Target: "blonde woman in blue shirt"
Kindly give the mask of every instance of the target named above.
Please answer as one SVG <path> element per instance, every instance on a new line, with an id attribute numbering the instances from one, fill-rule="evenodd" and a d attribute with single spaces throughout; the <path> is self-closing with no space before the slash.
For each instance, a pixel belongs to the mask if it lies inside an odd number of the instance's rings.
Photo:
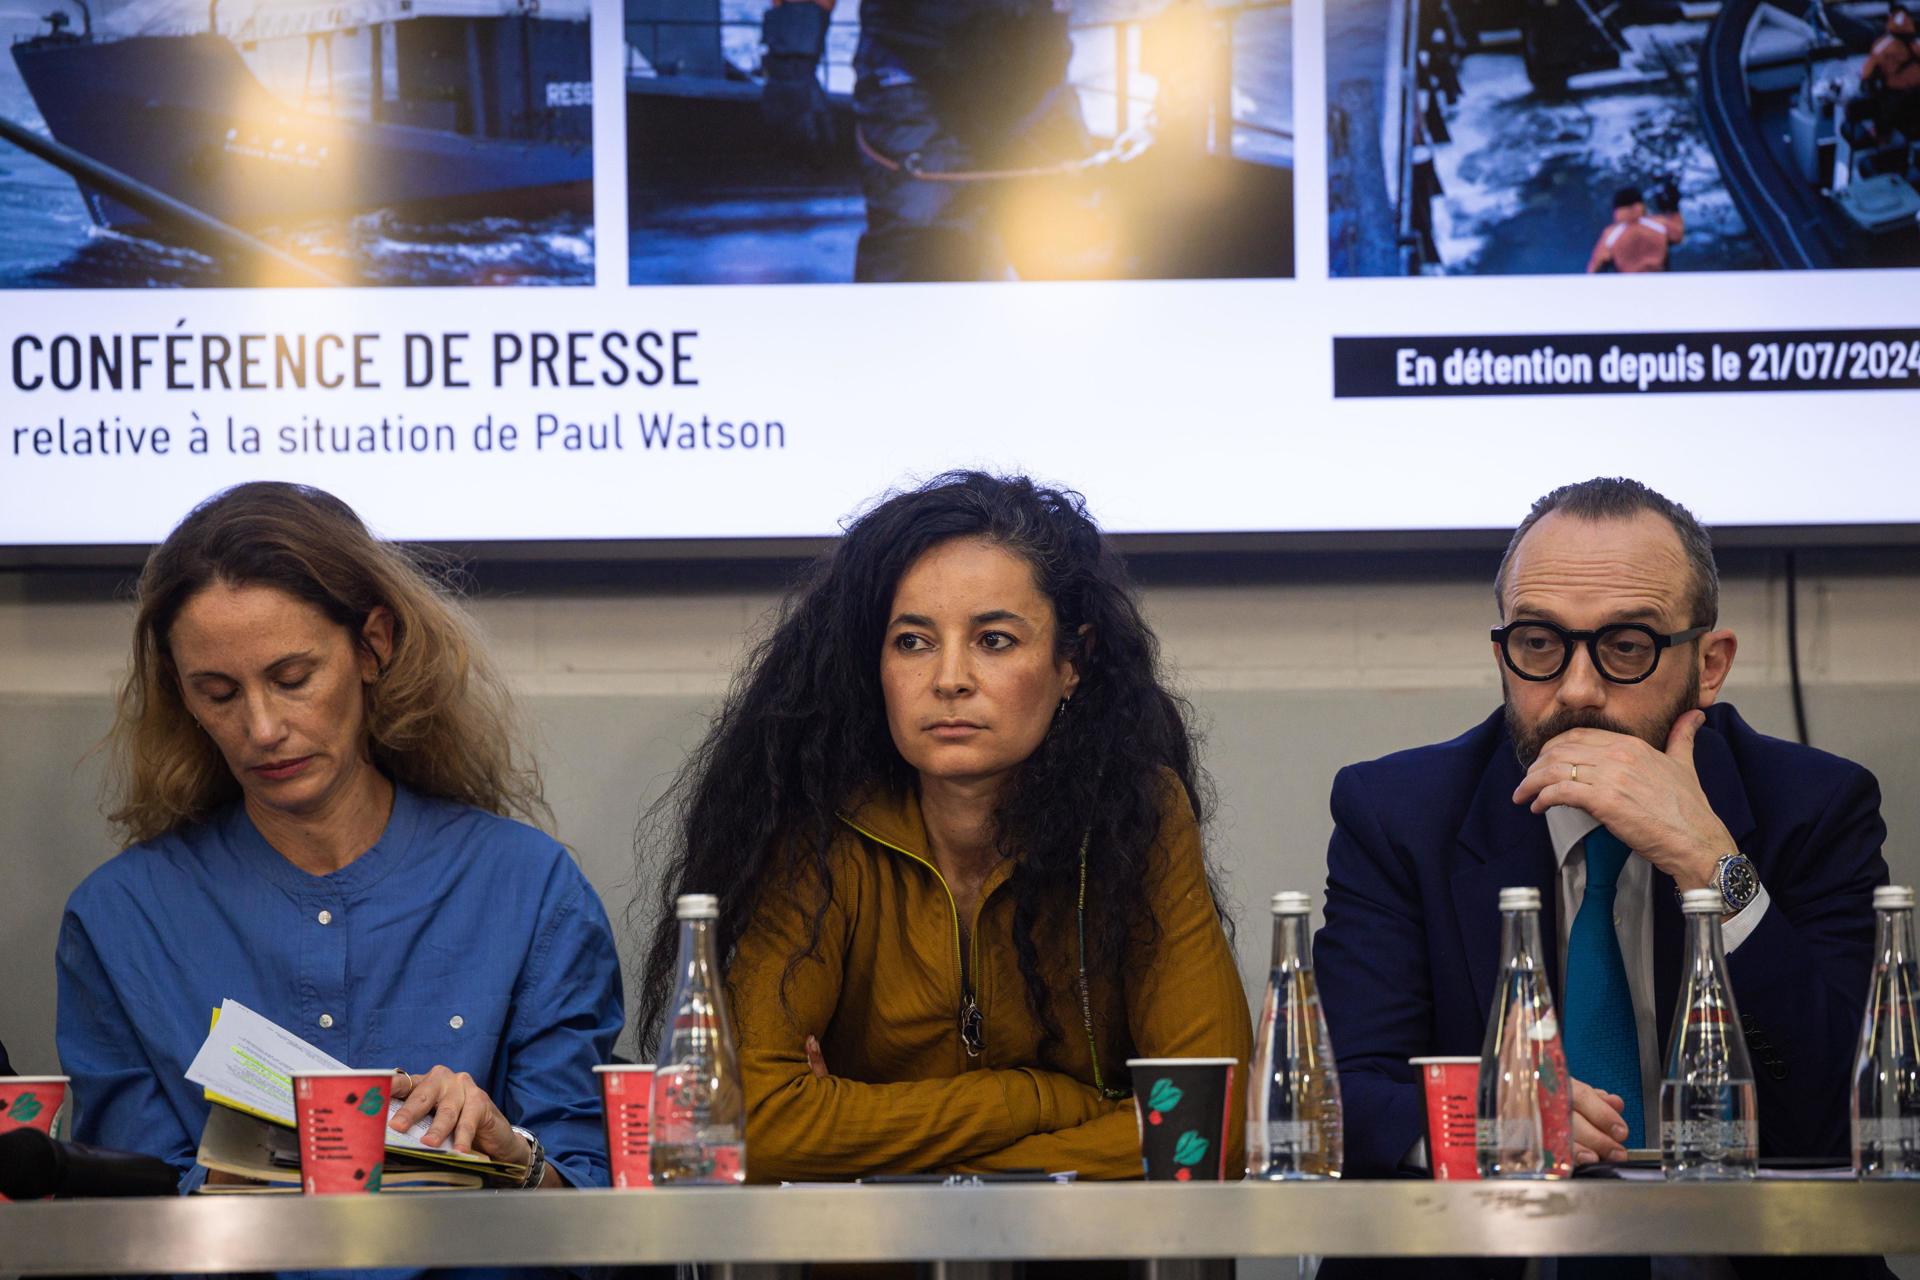
<path id="1" fill-rule="evenodd" d="M 403 552 L 374 538 L 344 502 L 309 487 L 256 482 L 225 491 L 192 512 L 150 558 L 140 580 L 133 659 L 111 735 L 118 803 L 111 816 L 132 846 L 90 875 L 69 900 L 58 943 L 58 1041 L 63 1070 L 72 1077 L 79 1140 L 161 1156 L 181 1170 L 183 1191 L 199 1184 L 193 1157 L 209 1107 L 183 1075 L 222 999 L 233 998 L 352 1065 L 398 1065 L 396 1128 L 431 1114 L 426 1141 L 530 1166 L 529 1186 L 605 1184 L 593 1065 L 607 1060 L 623 1017 L 615 947 L 600 900 L 562 846 L 530 824 L 548 818 L 537 772 L 517 745 L 512 706 L 460 607 Z"/>

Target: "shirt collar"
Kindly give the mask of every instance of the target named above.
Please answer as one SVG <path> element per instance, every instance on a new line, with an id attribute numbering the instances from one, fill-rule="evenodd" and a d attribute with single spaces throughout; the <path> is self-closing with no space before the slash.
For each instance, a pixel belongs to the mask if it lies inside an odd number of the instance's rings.
<path id="1" fill-rule="evenodd" d="M 1545 817 L 1558 865 L 1563 868 L 1572 851 L 1589 833 L 1602 825 L 1599 820 L 1586 811 L 1568 805 L 1558 805 L 1545 810 Z"/>
<path id="2" fill-rule="evenodd" d="M 840 820 L 859 834 L 907 856 L 931 869 L 945 886 L 946 880 L 935 863 L 930 839 L 916 789 L 910 787 L 897 793 L 883 787 L 869 790 L 853 805 L 839 812 Z M 1009 878 L 1014 863 L 1008 858 L 1000 858 L 990 869 L 980 885 L 980 903 L 985 904 Z"/>
<path id="3" fill-rule="evenodd" d="M 841 812 L 841 820 L 854 829 L 882 843 L 925 861 L 931 860 L 930 843 L 916 793 L 910 786 L 897 794 L 882 785 L 870 790 Z"/>
<path id="4" fill-rule="evenodd" d="M 244 802 L 236 801 L 223 824 L 226 838 L 247 865 L 257 869 L 290 893 L 352 894 L 372 886 L 403 861 L 421 821 L 423 799 L 395 781 L 393 804 L 386 827 L 374 845 L 346 866 L 325 876 L 315 876 L 295 866 L 269 844 L 247 814 Z"/>

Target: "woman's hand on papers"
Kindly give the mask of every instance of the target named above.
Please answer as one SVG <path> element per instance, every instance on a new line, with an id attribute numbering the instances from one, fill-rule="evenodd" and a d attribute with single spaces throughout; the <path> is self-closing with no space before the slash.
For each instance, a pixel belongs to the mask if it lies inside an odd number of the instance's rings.
<path id="1" fill-rule="evenodd" d="M 434 1118 L 421 1140 L 429 1146 L 438 1148 L 450 1139 L 453 1150 L 463 1153 L 477 1151 L 488 1158 L 514 1164 L 526 1164 L 531 1154 L 529 1144 L 511 1129 L 510 1122 L 471 1076 L 437 1064 L 425 1075 L 413 1076 L 403 1071 L 396 1074 L 392 1094 L 405 1102 L 391 1117 L 390 1126 L 397 1131 L 404 1131 L 429 1114 Z"/>

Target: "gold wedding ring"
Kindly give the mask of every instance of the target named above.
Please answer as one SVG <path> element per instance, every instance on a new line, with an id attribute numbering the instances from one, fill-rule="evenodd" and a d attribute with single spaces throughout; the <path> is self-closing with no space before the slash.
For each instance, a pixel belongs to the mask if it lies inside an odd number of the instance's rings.
<path id="1" fill-rule="evenodd" d="M 1570 767 L 1570 781 L 1574 782 L 1578 781 L 1578 765 L 1573 763 Z"/>

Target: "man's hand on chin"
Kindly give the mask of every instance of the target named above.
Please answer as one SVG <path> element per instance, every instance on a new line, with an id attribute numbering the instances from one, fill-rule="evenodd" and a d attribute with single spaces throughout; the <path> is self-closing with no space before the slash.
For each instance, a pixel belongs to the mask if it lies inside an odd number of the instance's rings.
<path id="1" fill-rule="evenodd" d="M 1711 887 L 1718 859 L 1737 850 L 1729 831 L 1714 813 L 1701 788 L 1693 762 L 1693 740 L 1706 715 L 1694 709 L 1676 719 L 1663 752 L 1633 736 L 1589 728 L 1574 728 L 1553 738 L 1543 748 L 1512 797 L 1538 814 L 1555 805 L 1568 805 L 1588 812 L 1637 854 L 1673 878 L 1680 890 Z"/>

